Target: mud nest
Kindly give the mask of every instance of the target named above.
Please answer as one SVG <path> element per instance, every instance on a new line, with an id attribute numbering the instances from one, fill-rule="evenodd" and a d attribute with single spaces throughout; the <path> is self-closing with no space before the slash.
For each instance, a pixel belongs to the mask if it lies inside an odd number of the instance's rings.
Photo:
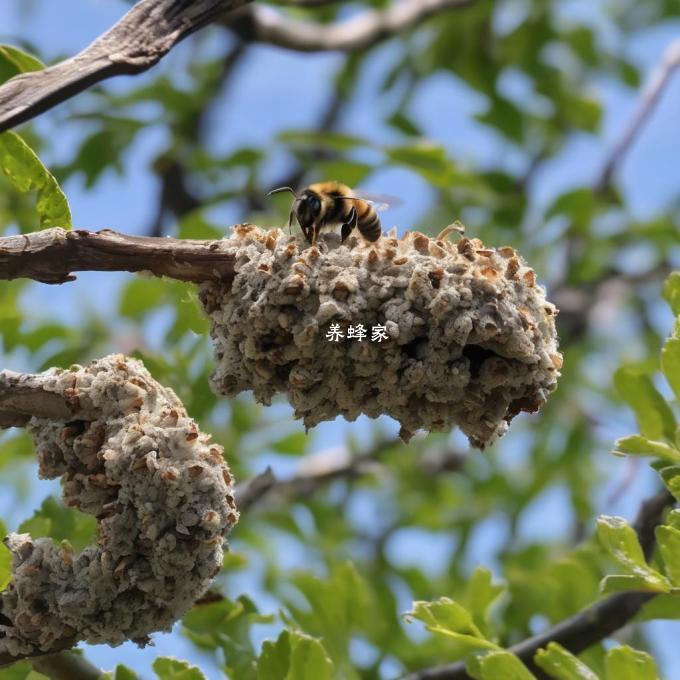
<path id="1" fill-rule="evenodd" d="M 563 360 L 558 350 L 554 319 L 557 312 L 531 270 L 513 248 L 486 248 L 479 239 L 437 240 L 416 232 L 398 239 L 389 234 L 373 244 L 353 235 L 342 245 L 335 234 L 324 236 L 317 247 L 311 247 L 302 237 L 290 236 L 277 229 L 267 232 L 250 225 L 239 225 L 221 247 L 235 254 L 235 277 L 229 284 L 209 283 L 201 285 L 200 298 L 211 321 L 216 366 L 210 380 L 215 391 L 229 397 L 251 389 L 258 401 L 268 404 L 276 393 L 284 393 L 307 428 L 340 415 L 352 421 L 362 414 L 375 417 L 386 414 L 399 421 L 404 440 L 417 430 L 442 431 L 458 425 L 473 445 L 482 448 L 504 433 L 510 421 L 520 412 L 537 412 L 555 386 Z M 358 326 L 367 330 L 364 338 L 357 337 Z"/>
<path id="2" fill-rule="evenodd" d="M 79 640 L 116 645 L 130 638 L 143 645 L 152 631 L 167 630 L 203 594 L 222 564 L 224 536 L 237 520 L 230 473 L 222 457 L 222 447 L 209 443 L 210 436 L 201 433 L 173 391 L 156 383 L 140 362 L 115 354 L 84 367 L 74 366 L 69 370 L 53 369 L 44 374 L 44 390 L 61 394 L 69 404 L 86 403 L 98 416 L 95 420 L 57 421 L 33 417 L 26 427 L 35 441 L 41 477 L 62 477 L 65 503 L 97 517 L 99 532 L 96 544 L 76 554 L 68 545 L 56 546 L 50 538 L 33 539 L 27 534 L 10 534 L 5 541 L 13 554 L 13 580 L 0 597 L 0 652 L 15 656 L 39 653 L 70 646 Z"/>

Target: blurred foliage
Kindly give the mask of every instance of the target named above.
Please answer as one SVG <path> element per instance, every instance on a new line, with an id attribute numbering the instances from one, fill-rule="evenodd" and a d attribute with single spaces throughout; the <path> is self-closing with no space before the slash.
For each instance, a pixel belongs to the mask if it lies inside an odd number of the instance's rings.
<path id="1" fill-rule="evenodd" d="M 471 234 L 494 246 L 515 245 L 564 304 L 557 320 L 565 359 L 560 386 L 540 415 L 517 420 L 506 438 L 485 454 L 463 452 L 458 435 L 417 437 L 408 445 L 392 441 L 393 424 L 380 422 L 350 429 L 341 452 L 302 428 L 280 402 L 265 411 L 247 395 L 219 402 L 207 386 L 212 363 L 207 327 L 190 284 L 121 276 L 111 313 L 99 308 L 97 292 L 67 320 L 61 308 L 36 305 L 36 284 L 4 281 L 0 287 L 0 332 L 4 366 L 36 371 L 88 361 L 113 350 L 141 357 L 156 379 L 174 389 L 203 428 L 222 444 L 237 481 L 243 481 L 271 465 L 282 476 L 369 455 L 356 472 L 293 495 L 272 493 L 243 513 L 218 582 L 223 600 L 197 606 L 184 618 L 181 634 L 214 659 L 227 677 L 242 680 L 387 679 L 433 665 L 466 659 L 471 676 L 483 679 L 534 677 L 506 648 L 570 616 L 612 591 L 634 589 L 660 593 L 646 604 L 636 620 L 679 619 L 680 521 L 676 510 L 656 531 L 658 550 L 647 560 L 628 521 L 609 513 L 618 501 L 652 494 L 659 477 L 680 501 L 680 327 L 666 340 L 672 317 L 660 301 L 662 289 L 674 316 L 680 316 L 680 273 L 665 280 L 680 258 L 678 200 L 646 218 L 632 213 L 629 198 L 617 184 L 601 187 L 591 167 L 559 195 L 539 200 L 538 179 L 566 157 L 575 141 L 601 142 L 606 112 L 600 86 L 635 95 L 644 80 L 627 47 L 638 35 L 665 27 L 678 13 L 674 0 L 597 2 L 597 20 L 570 17 L 569 4 L 534 0 L 478 0 L 466 8 L 444 13 L 384 45 L 337 57 L 335 76 L 319 85 L 329 99 L 316 126 L 280 126 L 257 144 L 233 142 L 226 154 L 216 151 L 230 134 L 227 115 L 249 115 L 227 95 L 248 70 L 250 56 L 259 48 L 238 32 L 216 27 L 194 36 L 191 50 L 178 50 L 144 78 L 86 92 L 18 135 L 0 135 L 0 230 L 16 234 L 72 221 L 58 183 L 96 193 L 112 173 L 124 177 L 132 171 L 130 157 L 152 137 L 157 142 L 146 174 L 159 188 L 148 233 L 218 239 L 223 212 L 267 226 L 287 220 L 289 199 L 263 200 L 270 187 L 334 177 L 351 185 L 369 184 L 397 167 L 428 187 L 430 195 L 414 227 L 433 234 L 460 217 Z M 657 678 L 654 641 L 635 625 L 616 635 L 622 645 L 596 644 L 577 658 L 555 644 L 540 652 L 535 662 L 554 678 L 619 680 Z M 456 143 L 429 137 L 420 101 L 435 84 L 446 95 L 436 115 L 446 120 L 459 92 L 476 101 L 467 127 L 498 152 L 482 163 L 465 156 Z M 28 504 L 40 508 L 22 528 L 78 549 L 90 539 L 92 523 L 31 489 Z M 0 436 L 3 493 L 15 481 L 7 472 L 29 468 L 33 448 L 24 433 Z M 43 65 L 22 49 L 0 45 L 0 81 Z M 278 4 L 291 17 L 330 22 L 346 16 L 345 2 L 303 10 Z M 187 662 L 158 658 L 153 669 L 159 678 L 202 678 L 204 673 Z M 355 110 L 370 107 L 380 119 L 380 135 L 368 134 Z M 35 678 L 28 663 L 0 671 L 0 680 Z M 109 678 L 131 680 L 137 672 L 119 665 Z M 7 552 L 0 545 L 0 587 L 7 579 Z M 377 0 L 353 3 L 356 10 L 387 5 Z M 74 141 L 65 148 L 56 143 L 57 130 Z M 655 471 L 637 463 L 640 456 L 652 458 Z M 68 284 L 76 301 L 79 283 Z M 548 533 L 535 529 L 548 520 Z"/>

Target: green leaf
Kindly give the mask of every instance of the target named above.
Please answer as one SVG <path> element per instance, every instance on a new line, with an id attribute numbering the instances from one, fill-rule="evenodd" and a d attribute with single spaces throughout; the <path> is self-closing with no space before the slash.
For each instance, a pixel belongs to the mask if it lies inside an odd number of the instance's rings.
<path id="1" fill-rule="evenodd" d="M 606 655 L 605 680 L 659 680 L 658 674 L 654 660 L 650 655 L 644 652 L 633 649 L 627 646 L 623 646 L 612 649 Z"/>
<path id="2" fill-rule="evenodd" d="M 680 337 L 671 337 L 665 344 L 661 353 L 661 365 L 663 372 L 677 399 L 680 401 Z"/>
<path id="3" fill-rule="evenodd" d="M 275 452 L 287 455 L 298 456 L 304 454 L 309 443 L 309 436 L 303 432 L 293 432 L 271 444 L 270 447 Z"/>
<path id="4" fill-rule="evenodd" d="M 33 673 L 33 680 L 49 680 L 47 677 L 34 671 L 33 671 L 31 663 L 25 661 L 21 662 L 15 663 L 8 667 L 0 669 L 0 680 L 27 680 Z"/>
<path id="5" fill-rule="evenodd" d="M 673 465 L 662 468 L 659 472 L 664 483 L 675 498 L 680 501 L 680 465 Z"/>
<path id="6" fill-rule="evenodd" d="M 482 114 L 474 115 L 475 119 L 498 130 L 510 140 L 521 144 L 523 140 L 524 127 L 523 122 L 524 117 L 522 111 L 511 101 L 495 93 L 491 96 L 488 110 Z"/>
<path id="7" fill-rule="evenodd" d="M 659 619 L 676 620 L 680 620 L 680 592 L 676 591 L 672 593 L 658 595 L 646 602 L 640 612 L 636 617 L 636 621 L 647 621 Z"/>
<path id="8" fill-rule="evenodd" d="M 10 180 L 15 188 L 21 192 L 37 191 L 37 201 L 36 206 L 42 228 L 61 227 L 69 230 L 72 226 L 70 210 L 67 199 L 51 173 L 47 170 L 33 150 L 19 136 L 12 132 L 0 133 L 0 168 Z"/>
<path id="9" fill-rule="evenodd" d="M 329 160 L 327 161 L 321 161 L 317 163 L 321 176 L 331 178 L 344 183 L 351 187 L 356 187 L 366 180 L 376 168 L 372 164 L 341 160 Z"/>
<path id="10" fill-rule="evenodd" d="M 48 497 L 30 519 L 21 524 L 19 531 L 30 533 L 34 538 L 41 537 L 51 537 L 55 542 L 66 541 L 72 545 L 75 550 L 81 550 L 93 540 L 97 527 L 95 517 L 79 512 L 60 503 L 53 497 Z"/>
<path id="11" fill-rule="evenodd" d="M 0 592 L 2 592 L 7 586 L 11 580 L 11 553 L 4 543 L 0 543 Z M 0 542 L 7 534 L 7 529 L 1 519 L 0 522 Z"/>
<path id="12" fill-rule="evenodd" d="M 680 316 L 680 271 L 675 271 L 670 274 L 665 283 L 663 292 L 663 296 L 670 306 L 672 311 L 675 316 Z"/>
<path id="13" fill-rule="evenodd" d="M 555 216 L 563 215 L 569 218 L 573 224 L 573 229 L 582 233 L 587 233 L 595 211 L 595 198 L 592 191 L 585 189 L 575 189 L 559 196 L 554 202 L 547 212 L 546 219 L 549 219 Z"/>
<path id="14" fill-rule="evenodd" d="M 608 516 L 600 516 L 597 521 L 597 534 L 601 544 L 617 563 L 632 575 L 638 577 L 646 585 L 646 589 L 662 592 L 667 592 L 670 586 L 667 580 L 658 572 L 647 565 L 635 531 L 631 528 L 623 518 Z"/>
<path id="15" fill-rule="evenodd" d="M 600 587 L 600 592 L 603 596 L 618 592 L 633 591 L 649 591 L 650 587 L 648 581 L 641 577 L 633 575 L 608 575 L 603 578 Z M 652 592 L 658 592 L 656 588 L 652 588 Z"/>
<path id="16" fill-rule="evenodd" d="M 556 642 L 550 642 L 546 649 L 539 649 L 534 658 L 536 664 L 550 676 L 556 680 L 599 680 L 597 674 L 593 672 L 590 668 L 567 650 Z"/>
<path id="17" fill-rule="evenodd" d="M 455 643 L 455 653 L 461 655 L 486 650 L 498 650 L 497 645 L 485 639 L 473 621 L 472 617 L 466 609 L 450 598 L 444 597 L 432 602 L 418 601 L 413 603 L 413 609 L 405 615 L 407 620 L 415 619 L 424 623 L 427 630 L 436 634 L 445 636 Z"/>
<path id="18" fill-rule="evenodd" d="M 137 680 L 138 676 L 134 671 L 127 667 L 121 664 L 116 667 L 113 680 Z"/>
<path id="19" fill-rule="evenodd" d="M 663 438 L 673 441 L 676 427 L 674 415 L 669 406 L 654 386 L 649 376 L 637 372 L 629 367 L 622 367 L 615 373 L 614 383 L 619 393 L 634 411 L 639 425 L 641 434 L 651 440 L 657 440 Z"/>
<path id="20" fill-rule="evenodd" d="M 168 657 L 158 657 L 154 662 L 152 667 L 158 677 L 162 680 L 207 680 L 198 667 L 192 666 L 187 662 Z"/>
<path id="21" fill-rule="evenodd" d="M 331 662 L 324 648 L 318 640 L 295 631 L 291 636 L 292 647 L 289 670 L 286 680 L 331 680 L 333 667 Z"/>
<path id="22" fill-rule="evenodd" d="M 648 456 L 656 456 L 672 463 L 680 463 L 680 450 L 663 442 L 650 440 L 640 435 L 631 435 L 626 437 L 618 439 L 615 443 L 615 447 L 614 454 L 618 454 Z"/>
<path id="23" fill-rule="evenodd" d="M 504 680 L 535 680 L 535 677 L 519 659 L 519 658 L 510 652 L 502 650 L 488 652 L 488 653 L 475 657 L 469 660 L 467 666 L 468 672 L 477 680 L 498 680 L 502 678 Z"/>
<path id="24" fill-rule="evenodd" d="M 296 131 L 295 130 L 281 132 L 278 136 L 278 140 L 293 146 L 329 149 L 339 151 L 347 151 L 359 147 L 365 148 L 371 146 L 371 142 L 362 137 L 334 132 Z"/>
<path id="25" fill-rule="evenodd" d="M 101 680 L 138 680 L 138 677 L 136 673 L 127 667 L 121 664 L 119 664 L 114 671 L 103 674 Z"/>
<path id="26" fill-rule="evenodd" d="M 285 680 L 290 667 L 290 661 L 291 647 L 290 632 L 285 629 L 279 636 L 275 643 L 266 639 L 262 646 L 262 650 L 257 663 L 257 680 Z"/>
<path id="27" fill-rule="evenodd" d="M 148 279 L 136 278 L 125 285 L 121 295 L 119 305 L 119 312 L 122 316 L 133 319 L 138 320 L 142 318 L 148 313 L 155 311 L 167 299 L 165 283 L 161 279 L 155 278 Z"/>
<path id="28" fill-rule="evenodd" d="M 487 569 L 483 567 L 476 567 L 466 585 L 462 600 L 466 608 L 478 624 L 482 624 L 486 622 L 487 614 L 490 607 L 493 603 L 505 590 L 505 586 L 501 584 L 494 584 L 492 573 Z"/>
<path id="29" fill-rule="evenodd" d="M 656 527 L 655 533 L 660 552 L 664 562 L 666 573 L 674 586 L 680 587 L 680 530 L 674 527 L 666 525 Z"/>
<path id="30" fill-rule="evenodd" d="M 675 529 L 680 531 L 680 510 L 674 508 L 667 516 L 665 521 L 665 525 L 669 526 Z"/>
<path id="31" fill-rule="evenodd" d="M 450 187 L 456 176 L 456 171 L 454 165 L 448 158 L 443 148 L 439 146 L 424 143 L 415 145 L 403 146 L 386 149 L 387 156 L 390 161 L 407 167 L 422 176 L 434 185 L 446 188 Z"/>
<path id="32" fill-rule="evenodd" d="M 16 47 L 9 45 L 0 45 L 0 83 L 4 82 L 18 74 L 33 71 L 42 70 L 45 66 L 40 60 Z"/>

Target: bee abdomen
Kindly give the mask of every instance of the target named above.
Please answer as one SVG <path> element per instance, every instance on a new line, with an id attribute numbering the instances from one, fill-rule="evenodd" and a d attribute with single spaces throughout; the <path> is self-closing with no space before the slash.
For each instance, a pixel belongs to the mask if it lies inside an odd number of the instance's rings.
<path id="1" fill-rule="evenodd" d="M 359 215 L 357 227 L 364 238 L 369 241 L 375 241 L 379 239 L 382 233 L 380 220 L 375 210 L 369 206 L 367 211 L 363 215 Z"/>

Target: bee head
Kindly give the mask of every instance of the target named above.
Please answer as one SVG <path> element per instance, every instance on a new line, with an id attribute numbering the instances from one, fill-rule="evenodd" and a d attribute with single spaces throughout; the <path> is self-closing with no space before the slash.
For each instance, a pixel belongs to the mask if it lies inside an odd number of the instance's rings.
<path id="1" fill-rule="evenodd" d="M 305 227 L 310 226 L 316 222 L 321 213 L 322 204 L 318 195 L 314 191 L 306 190 L 298 200 L 296 214 L 301 225 Z"/>

